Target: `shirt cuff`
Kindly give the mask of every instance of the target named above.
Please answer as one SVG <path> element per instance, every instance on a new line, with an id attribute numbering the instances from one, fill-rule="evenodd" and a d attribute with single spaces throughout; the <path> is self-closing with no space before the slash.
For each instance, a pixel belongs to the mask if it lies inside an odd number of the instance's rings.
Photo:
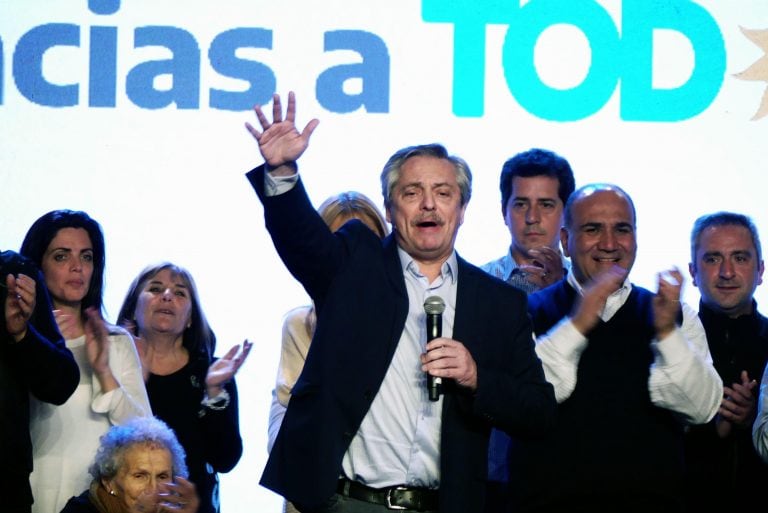
<path id="1" fill-rule="evenodd" d="M 651 348 L 657 364 L 663 367 L 669 367 L 684 363 L 689 356 L 690 350 L 689 346 L 680 329 L 676 328 L 662 341 L 654 339 L 651 344 Z"/>
<path id="2" fill-rule="evenodd" d="M 293 188 L 298 181 L 298 172 L 292 175 L 286 176 L 272 176 L 268 171 L 263 174 L 265 179 L 264 184 L 264 192 L 267 197 L 276 196 L 287 192 Z"/>

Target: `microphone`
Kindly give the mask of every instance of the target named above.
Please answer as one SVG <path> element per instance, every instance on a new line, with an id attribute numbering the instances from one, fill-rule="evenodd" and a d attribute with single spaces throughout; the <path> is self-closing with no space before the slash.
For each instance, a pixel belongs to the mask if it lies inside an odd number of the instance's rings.
<path id="1" fill-rule="evenodd" d="M 431 296 L 425 299 L 424 306 L 426 316 L 427 338 L 427 342 L 442 336 L 442 314 L 445 309 L 445 303 L 441 297 L 437 296 Z M 442 391 L 442 378 L 427 374 L 427 385 L 429 401 L 437 401 Z"/>

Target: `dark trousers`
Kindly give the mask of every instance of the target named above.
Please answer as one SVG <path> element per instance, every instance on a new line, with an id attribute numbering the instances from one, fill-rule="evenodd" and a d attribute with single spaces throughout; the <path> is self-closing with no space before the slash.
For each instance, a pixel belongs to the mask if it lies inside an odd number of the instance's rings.
<path id="1" fill-rule="evenodd" d="M 376 504 L 359 500 L 336 493 L 326 503 L 319 507 L 309 508 L 296 504 L 297 509 L 302 513 L 390 513 L 395 510 L 388 509 L 385 505 Z M 438 513 L 438 510 L 430 510 L 419 513 Z M 396 510 L 407 513 L 414 512 L 417 510 Z"/>

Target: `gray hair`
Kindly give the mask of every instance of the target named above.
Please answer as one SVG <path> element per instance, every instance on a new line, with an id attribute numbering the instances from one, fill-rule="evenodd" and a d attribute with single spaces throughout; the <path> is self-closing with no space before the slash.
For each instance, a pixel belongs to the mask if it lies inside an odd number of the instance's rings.
<path id="1" fill-rule="evenodd" d="M 461 195 L 461 206 L 466 205 L 471 197 L 472 176 L 471 171 L 467 163 L 459 157 L 449 154 L 444 146 L 435 143 L 423 145 L 411 146 L 399 150 L 391 156 L 385 165 L 381 174 L 381 185 L 385 208 L 390 208 L 391 204 L 392 191 L 400 178 L 402 167 L 409 158 L 420 156 L 432 157 L 446 160 L 454 166 L 457 181 Z"/>
<path id="2" fill-rule="evenodd" d="M 154 446 L 158 446 L 168 450 L 172 456 L 173 475 L 186 478 L 189 474 L 185 460 L 185 452 L 173 431 L 161 420 L 155 417 L 136 417 L 122 424 L 114 426 L 100 438 L 100 445 L 93 461 L 88 470 L 95 481 L 108 480 L 114 478 L 124 463 L 125 453 L 130 449 L 144 444 Z"/>
<path id="3" fill-rule="evenodd" d="M 746 228 L 749 232 L 751 236 L 753 244 L 756 250 L 757 260 L 762 262 L 762 253 L 760 240 L 757 229 L 750 217 L 742 214 L 723 211 L 700 216 L 695 222 L 691 234 L 691 262 L 696 266 L 696 254 L 699 248 L 701 235 L 705 229 L 715 226 L 740 226 Z"/>

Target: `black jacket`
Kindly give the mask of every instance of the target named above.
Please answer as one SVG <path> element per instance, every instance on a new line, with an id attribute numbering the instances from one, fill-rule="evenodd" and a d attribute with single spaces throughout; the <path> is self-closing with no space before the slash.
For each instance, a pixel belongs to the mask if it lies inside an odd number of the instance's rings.
<path id="1" fill-rule="evenodd" d="M 381 240 L 359 221 L 351 221 L 333 235 L 310 203 L 300 180 L 291 191 L 272 197 L 263 196 L 264 171 L 262 166 L 247 175 L 264 205 L 267 227 L 283 262 L 309 293 L 318 311 L 317 327 L 303 372 L 293 389 L 289 406 L 260 483 L 298 504 L 320 504 L 334 494 L 344 455 L 368 410 L 388 370 L 408 314 L 408 298 L 394 235 Z M 439 501 L 441 513 L 461 513 L 482 511 L 485 491 L 488 437 L 492 425 L 521 437 L 545 430 L 553 424 L 556 405 L 552 386 L 545 381 L 541 364 L 535 354 L 524 294 L 458 257 L 458 279 L 453 338 L 466 345 L 478 367 L 476 392 L 447 385 L 442 410 Z"/>
<path id="2" fill-rule="evenodd" d="M 42 274 L 26 259 L 11 251 L 0 252 L 0 306 L 2 310 L 0 328 L 0 456 L 0 496 L 4 505 L 10 508 L 22 508 L 32 503 L 32 495 L 29 483 L 29 475 L 32 469 L 32 449 L 29 431 L 29 394 L 42 401 L 58 405 L 63 404 L 75 390 L 79 381 L 79 369 L 71 353 L 66 347 L 53 316 L 51 304 Z M 6 330 L 4 309 L 7 292 L 6 285 L 6 275 L 23 273 L 36 280 L 36 305 L 25 337 L 16 344 Z"/>

